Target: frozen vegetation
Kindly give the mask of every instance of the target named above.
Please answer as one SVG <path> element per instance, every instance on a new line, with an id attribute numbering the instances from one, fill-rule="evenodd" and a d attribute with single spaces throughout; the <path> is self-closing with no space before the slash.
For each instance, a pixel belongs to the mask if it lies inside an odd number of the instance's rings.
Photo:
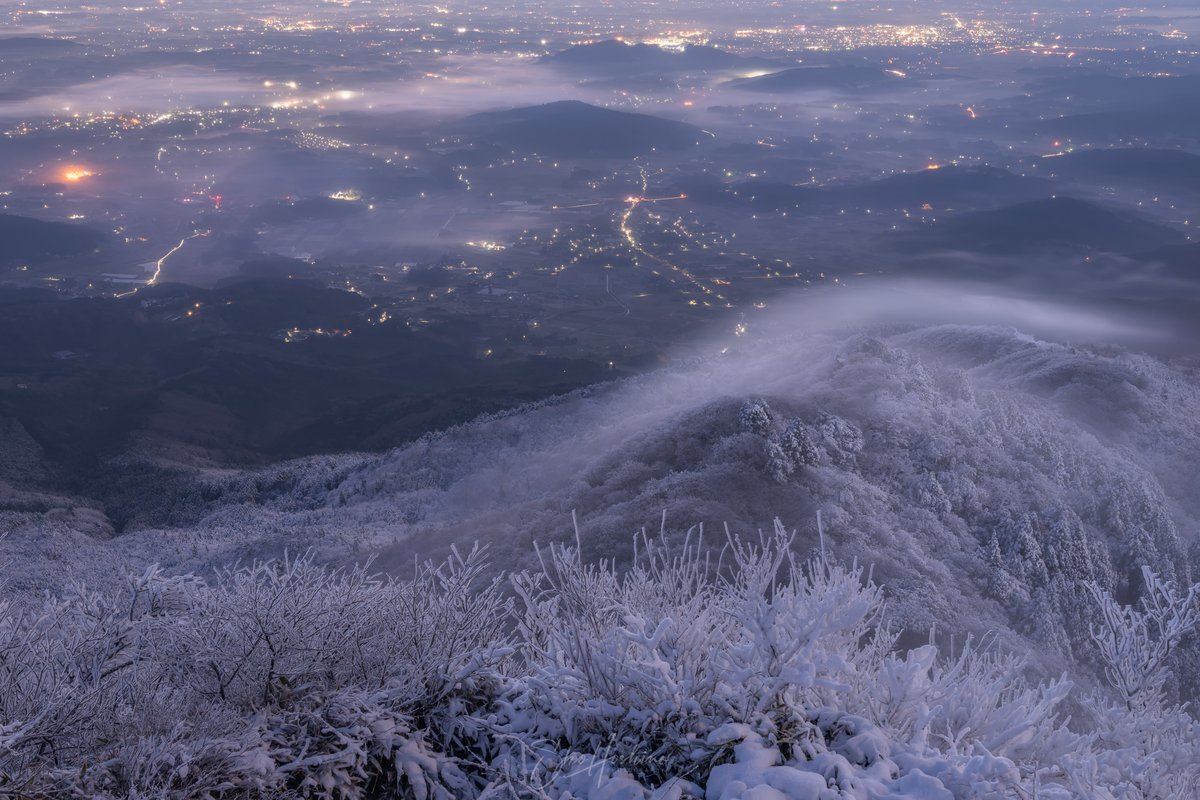
<path id="1" fill-rule="evenodd" d="M 1066 677 L 1030 683 L 1020 659 L 970 639 L 948 653 L 931 644 L 903 650 L 886 616 L 883 591 L 859 565 L 796 557 L 793 536 L 777 523 L 773 532 L 748 541 L 728 535 L 715 555 L 694 535 L 676 547 L 643 536 L 629 570 L 580 561 L 578 547 L 543 547 L 538 569 L 487 580 L 485 551 L 478 549 L 438 566 L 425 563 L 408 579 L 377 578 L 362 569 L 334 571 L 303 559 L 261 563 L 221 572 L 210 582 L 149 571 L 114 596 L 76 590 L 27 612 L 4 606 L 0 632 L 0 792 L 26 797 L 615 798 L 682 797 L 817 800 L 884 798 L 1188 798 L 1200 777 L 1200 735 L 1191 717 L 1163 693 L 1170 653 L 1197 624 L 1196 588 L 1184 593 L 1146 569 L 1138 607 L 1122 606 L 1096 584 L 1087 584 L 1095 622 L 1090 630 L 1108 677 L 1106 691 L 1080 694 Z"/>

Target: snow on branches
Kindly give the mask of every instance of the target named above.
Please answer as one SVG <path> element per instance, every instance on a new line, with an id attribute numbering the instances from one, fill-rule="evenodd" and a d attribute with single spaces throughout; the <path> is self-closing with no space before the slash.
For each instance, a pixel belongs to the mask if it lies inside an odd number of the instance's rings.
<path id="1" fill-rule="evenodd" d="M 1121 606 L 1101 588 L 1091 590 L 1099 613 L 1092 631 L 1115 696 L 1076 703 L 1094 715 L 1085 729 L 1070 729 L 1061 711 L 1073 688 L 1066 677 L 1032 685 L 1021 659 L 975 641 L 945 656 L 932 644 L 902 651 L 884 613 L 884 592 L 861 565 L 797 556 L 794 536 L 777 523 L 773 531 L 748 539 L 725 533 L 723 548 L 708 547 L 701 528 L 678 545 L 641 534 L 630 568 L 584 561 L 577 546 L 538 548 L 539 569 L 489 581 L 484 548 L 418 566 L 410 579 L 375 576 L 367 568 L 333 569 L 295 557 L 218 571 L 209 581 L 151 570 L 129 582 L 127 593 L 105 596 L 79 588 L 30 611 L 0 604 L 0 796 L 117 798 L 268 797 L 357 798 L 392 796 L 428 800 L 459 798 L 792 798 L 815 800 L 886 798 L 1183 798 L 1192 796 L 1200 762 L 1200 735 L 1187 709 L 1167 706 L 1162 690 L 1174 647 L 1197 626 L 1197 586 L 1184 593 L 1147 570 L 1140 608 Z"/>

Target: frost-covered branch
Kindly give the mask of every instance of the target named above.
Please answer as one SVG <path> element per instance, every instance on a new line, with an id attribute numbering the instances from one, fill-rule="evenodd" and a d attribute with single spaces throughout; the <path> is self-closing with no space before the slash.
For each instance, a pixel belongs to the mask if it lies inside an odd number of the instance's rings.
<path id="1" fill-rule="evenodd" d="M 1030 684 L 1022 661 L 985 640 L 944 659 L 932 644 L 901 652 L 884 616 L 884 592 L 861 566 L 841 564 L 825 550 L 807 560 L 795 554 L 795 535 L 777 522 L 770 531 L 751 537 L 726 534 L 719 549 L 697 528 L 680 543 L 641 534 L 632 567 L 583 560 L 577 545 L 539 547 L 541 569 L 490 579 L 486 549 L 457 552 L 444 564 L 423 564 L 404 580 L 290 558 L 219 571 L 208 581 L 149 570 L 112 598 L 80 589 L 27 611 L 0 602 L 0 795 L 106 798 L 247 797 L 361 798 L 390 795 L 416 799 L 644 797 L 953 798 L 1073 797 L 1184 800 L 1200 781 L 1196 725 L 1183 709 L 1164 706 L 1160 691 L 1174 646 L 1196 625 L 1196 589 L 1183 595 L 1148 571 L 1143 606 L 1129 610 L 1095 589 L 1102 615 L 1095 633 L 1121 704 L 1096 707 L 1096 731 L 1072 732 L 1059 712 L 1072 687 L 1066 679 Z"/>

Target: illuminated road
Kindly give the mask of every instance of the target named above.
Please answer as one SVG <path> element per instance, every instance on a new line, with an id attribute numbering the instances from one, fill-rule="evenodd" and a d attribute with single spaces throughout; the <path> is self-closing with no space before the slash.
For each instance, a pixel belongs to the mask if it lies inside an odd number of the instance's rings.
<path id="1" fill-rule="evenodd" d="M 666 197 L 650 198 L 645 197 L 648 190 L 648 175 L 644 167 L 639 167 L 641 179 L 641 195 L 626 198 L 627 207 L 620 217 L 619 230 L 630 248 L 639 254 L 651 260 L 668 267 L 681 275 L 703 294 L 708 295 L 714 294 L 713 290 L 698 279 L 686 269 L 646 250 L 638 241 L 631 225 L 631 218 L 636 208 L 644 203 L 654 203 L 687 199 L 685 194 Z M 723 295 L 717 294 L 716 298 L 725 302 Z"/>
<path id="2" fill-rule="evenodd" d="M 619 229 L 631 248 L 639 252 L 643 252 L 637 242 L 634 233 L 629 225 L 630 219 L 639 202 L 639 198 L 633 197 L 627 199 L 628 206 L 622 215 L 619 225 Z M 641 195 L 645 195 L 648 190 L 648 175 L 644 167 L 639 167 L 641 183 Z"/>
<path id="3" fill-rule="evenodd" d="M 182 239 L 179 243 L 158 259 L 155 263 L 155 270 L 153 274 L 144 286 L 135 288 L 129 291 L 121 293 L 115 295 L 115 297 L 124 297 L 132 295 L 136 293 L 143 287 L 155 285 L 160 279 L 165 265 L 168 259 L 182 249 L 188 241 L 195 238 L 208 236 L 210 231 L 204 231 L 196 231 L 191 235 Z"/>

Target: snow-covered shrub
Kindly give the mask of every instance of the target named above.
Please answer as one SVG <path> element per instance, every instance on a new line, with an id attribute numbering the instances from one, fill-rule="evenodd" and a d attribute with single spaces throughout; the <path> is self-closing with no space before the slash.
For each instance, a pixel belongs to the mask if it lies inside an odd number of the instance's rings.
<path id="1" fill-rule="evenodd" d="M 505 633 L 511 606 L 493 583 L 482 582 L 483 550 L 477 550 L 439 566 L 419 565 L 412 580 L 376 579 L 363 568 L 331 570 L 300 558 L 221 571 L 208 583 L 191 578 L 165 578 L 152 571 L 132 582 L 127 597 L 111 599 L 83 591 L 48 603 L 36 614 L 0 607 L 0 794 L 12 789 L 80 796 L 217 796 L 235 792 L 290 792 L 307 797 L 350 798 L 387 786 L 424 798 L 452 798 L 475 791 L 455 760 L 486 751 L 475 713 L 490 705 L 502 681 L 499 668 L 512 651 Z"/>
<path id="2" fill-rule="evenodd" d="M 113 597 L 78 589 L 31 611 L 0 603 L 0 796 L 106 798 L 520 798 L 808 798 L 812 800 L 1066 798 L 1185 800 L 1200 781 L 1200 731 L 1187 709 L 1168 702 L 1164 691 L 1173 652 L 1200 620 L 1200 586 L 1184 592 L 1147 569 L 1141 607 L 1122 606 L 1099 584 L 1092 587 L 1095 639 L 1114 697 L 1074 701 L 1094 717 L 1073 731 L 1061 712 L 1073 686 L 1066 678 L 1031 684 L 1024 662 L 985 640 L 944 655 L 932 644 L 901 651 L 884 615 L 885 592 L 860 565 L 797 556 L 794 534 L 777 525 L 752 540 L 725 532 L 721 549 L 706 543 L 700 528 L 673 549 L 665 536 L 637 538 L 630 568 L 582 560 L 579 547 L 537 548 L 541 568 L 487 581 L 485 551 L 478 549 L 440 565 L 417 565 L 411 579 L 374 577 L 366 568 L 334 569 L 292 558 L 219 571 L 208 581 L 149 570 Z"/>
<path id="3" fill-rule="evenodd" d="M 1105 676 L 1118 702 L 1110 706 L 1104 698 L 1092 698 L 1091 709 L 1097 719 L 1096 754 L 1084 762 L 1086 770 L 1102 774 L 1108 796 L 1158 800 L 1193 796 L 1200 784 L 1200 726 L 1184 707 L 1169 702 L 1163 688 L 1169 677 L 1169 659 L 1184 637 L 1192 635 L 1200 622 L 1200 583 L 1181 595 L 1174 584 L 1144 567 L 1140 607 L 1119 604 L 1110 593 L 1093 584 L 1088 586 L 1100 612 L 1091 632 L 1103 663 Z"/>
<path id="4" fill-rule="evenodd" d="M 501 704 L 504 729 L 552 749 L 602 758 L 610 772 L 634 778 L 648 787 L 707 786 L 707 797 L 742 797 L 759 785 L 791 797 L 974 796 L 1004 797 L 1028 783 L 1038 757 L 1053 759 L 1078 748 L 1081 738 L 1067 731 L 1055 711 L 1071 687 L 1066 680 L 1033 687 L 1024 682 L 1022 661 L 970 646 L 951 661 L 939 660 L 933 645 L 898 655 L 894 636 L 882 622 L 883 594 L 858 565 L 842 566 L 823 558 L 804 562 L 795 556 L 790 535 L 780 527 L 757 543 L 731 537 L 716 565 L 693 536 L 676 554 L 644 539 L 636 565 L 623 575 L 604 565 L 583 565 L 573 550 L 552 547 L 544 573 L 517 580 L 523 606 L 522 630 L 538 673 Z M 609 772 L 595 770 L 597 792 Z"/>

